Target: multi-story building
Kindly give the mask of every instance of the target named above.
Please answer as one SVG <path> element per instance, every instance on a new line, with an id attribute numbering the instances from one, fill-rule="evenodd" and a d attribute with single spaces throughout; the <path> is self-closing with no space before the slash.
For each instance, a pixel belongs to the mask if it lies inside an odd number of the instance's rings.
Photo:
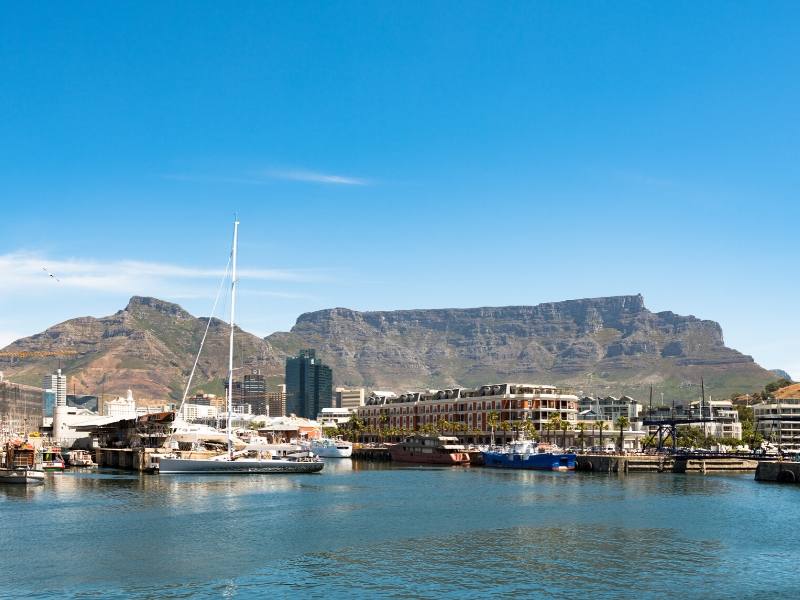
<path id="1" fill-rule="evenodd" d="M 783 451 L 800 451 L 800 394 L 792 394 L 773 398 L 761 403 L 753 405 L 754 418 L 756 422 L 756 431 L 762 435 L 764 439 L 779 445 Z"/>
<path id="2" fill-rule="evenodd" d="M 354 409 L 364 405 L 365 399 L 365 388 L 349 389 L 342 387 L 337 387 L 335 390 L 335 398 L 336 396 L 335 407 L 342 409 Z"/>
<path id="3" fill-rule="evenodd" d="M 66 398 L 67 392 L 67 381 L 66 376 L 62 374 L 60 367 L 56 373 L 45 376 L 43 386 L 45 390 L 52 390 L 55 396 L 55 402 L 53 410 L 52 435 L 54 441 L 61 441 L 65 423 L 65 418 L 67 410 Z"/>
<path id="4" fill-rule="evenodd" d="M 428 426 L 436 426 L 444 422 L 459 430 L 468 441 L 487 442 L 491 433 L 490 414 L 495 413 L 499 423 L 508 422 L 517 425 L 526 420 L 531 421 L 539 432 L 544 432 L 551 418 L 557 416 L 573 429 L 577 421 L 578 397 L 550 385 L 504 383 L 473 388 L 457 388 L 400 394 L 372 393 L 363 406 L 356 409 L 356 413 L 366 426 L 376 429 L 386 427 L 407 430 L 418 430 Z M 575 435 L 573 431 L 567 435 L 569 440 Z"/>
<path id="5" fill-rule="evenodd" d="M 185 403 L 182 408 L 182 415 L 184 420 L 188 422 L 213 420 L 217 418 L 218 415 L 217 408 L 214 406 L 199 404 Z"/>
<path id="6" fill-rule="evenodd" d="M 289 414 L 293 414 L 300 417 L 312 419 L 324 408 L 331 408 L 333 403 L 332 384 L 332 370 L 317 358 L 313 349 L 301 350 L 297 356 L 287 358 L 285 370 L 286 400 L 286 409 Z"/>
<path id="7" fill-rule="evenodd" d="M 278 391 L 268 391 L 266 394 L 266 398 L 268 407 L 268 411 L 267 415 L 273 417 L 286 416 L 286 388 L 285 384 L 278 385 Z"/>
<path id="8" fill-rule="evenodd" d="M 600 397 L 595 397 L 585 396 L 579 400 L 579 419 L 588 420 L 602 420 L 612 422 L 616 422 L 619 418 L 624 416 L 632 423 L 641 421 L 642 405 L 631 397 L 627 396 L 623 396 L 618 399 L 614 396 Z"/>
<path id="9" fill-rule="evenodd" d="M 352 417 L 354 409 L 342 408 L 323 408 L 316 418 L 316 421 L 319 422 L 322 427 L 329 428 L 336 428 L 349 422 Z"/>
<path id="10" fill-rule="evenodd" d="M 711 419 L 711 421 L 698 423 L 691 426 L 703 429 L 705 435 L 722 438 L 742 439 L 742 425 L 739 419 L 739 415 L 731 400 L 708 400 L 703 402 L 697 401 L 693 402 L 684 410 L 684 414 L 693 417 Z"/>
<path id="11" fill-rule="evenodd" d="M 264 415 L 268 414 L 267 393 L 265 377 L 261 375 L 259 369 L 252 369 L 250 373 L 243 376 L 242 381 L 233 381 L 232 403 L 236 405 L 250 405 L 252 413 Z"/>
<path id="12" fill-rule="evenodd" d="M 6 435 L 23 434 L 38 430 L 42 423 L 43 411 L 43 401 L 44 389 L 36 387 L 5 381 L 0 372 L 0 435 Z"/>

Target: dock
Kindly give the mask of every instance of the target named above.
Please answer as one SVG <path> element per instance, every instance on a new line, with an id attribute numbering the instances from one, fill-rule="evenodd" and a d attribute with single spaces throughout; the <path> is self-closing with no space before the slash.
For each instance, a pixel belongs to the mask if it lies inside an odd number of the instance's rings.
<path id="1" fill-rule="evenodd" d="M 353 459 L 375 462 L 384 462 L 391 461 L 391 456 L 387 447 L 354 447 L 352 454 Z"/>
<path id="2" fill-rule="evenodd" d="M 776 461 L 760 461 L 754 477 L 756 481 L 784 483 L 800 483 L 800 462 Z"/>
<path id="3" fill-rule="evenodd" d="M 613 473 L 623 472 L 696 473 L 749 472 L 755 471 L 758 465 L 758 461 L 740 457 L 730 456 L 635 455 L 628 456 L 612 455 L 578 455 L 576 462 L 576 470 L 583 471 Z"/>

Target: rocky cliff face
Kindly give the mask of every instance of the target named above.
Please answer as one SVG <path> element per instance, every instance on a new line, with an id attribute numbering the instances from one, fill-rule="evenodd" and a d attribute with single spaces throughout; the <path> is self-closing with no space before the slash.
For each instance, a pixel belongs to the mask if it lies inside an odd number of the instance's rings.
<path id="1" fill-rule="evenodd" d="M 40 386 L 43 375 L 53 371 L 60 362 L 69 377 L 69 392 L 88 393 L 123 394 L 129 388 L 135 391 L 136 396 L 150 398 L 180 398 L 208 321 L 194 317 L 177 305 L 153 298 L 132 297 L 126 308 L 110 316 L 101 318 L 85 317 L 73 319 L 54 326 L 39 334 L 19 340 L 6 347 L 0 359 L 0 369 L 10 378 Z M 222 392 L 224 379 L 227 373 L 228 324 L 215 319 L 211 325 L 195 378 L 196 386 L 218 393 Z M 263 340 L 244 331 L 236 335 L 237 364 L 264 369 L 269 374 L 282 373 L 283 359 Z"/>
<path id="2" fill-rule="evenodd" d="M 236 365 L 260 368 L 266 376 L 282 377 L 285 357 L 302 348 L 315 348 L 321 358 L 333 367 L 335 384 L 399 390 L 512 381 L 562 384 L 587 393 L 631 394 L 644 400 L 651 384 L 669 399 L 697 399 L 701 376 L 714 397 L 758 389 L 776 377 L 753 362 L 752 358 L 726 347 L 719 324 L 669 312 L 653 313 L 646 308 L 641 296 L 620 296 L 513 307 L 365 312 L 336 308 L 301 315 L 290 333 L 276 333 L 263 340 L 243 331 L 236 335 Z M 16 381 L 41 385 L 42 376 L 58 367 L 59 358 L 79 393 L 121 394 L 130 387 L 138 397 L 180 398 L 208 320 L 196 318 L 177 305 L 152 298 L 133 297 L 125 309 L 105 318 L 75 318 L 6 347 L 0 357 L 0 369 Z M 227 324 L 214 320 L 198 368 L 195 387 L 219 394 L 227 371 Z"/>
<path id="3" fill-rule="evenodd" d="M 316 348 L 319 356 L 331 364 L 338 384 L 394 389 L 471 385 L 503 381 L 562 383 L 589 393 L 632 393 L 641 397 L 651 382 L 658 390 L 680 398 L 696 398 L 701 376 L 717 398 L 741 389 L 761 386 L 773 376 L 746 356 L 725 346 L 719 323 L 667 312 L 651 313 L 645 306 L 641 295 L 575 300 L 529 306 L 490 308 L 360 312 L 339 308 L 300 315 L 291 332 L 274 334 L 266 339 L 277 349 L 292 351 L 305 346 Z"/>

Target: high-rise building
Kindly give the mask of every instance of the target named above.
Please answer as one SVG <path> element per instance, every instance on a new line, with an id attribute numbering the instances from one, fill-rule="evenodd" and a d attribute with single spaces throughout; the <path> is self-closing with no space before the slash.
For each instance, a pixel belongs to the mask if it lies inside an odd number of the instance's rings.
<path id="1" fill-rule="evenodd" d="M 337 387 L 335 391 L 336 403 L 336 407 L 342 409 L 354 409 L 364 405 L 365 396 L 365 392 L 364 388 L 348 389 L 341 387 Z"/>
<path id="2" fill-rule="evenodd" d="M 53 440 L 57 442 L 61 441 L 62 437 L 62 431 L 67 409 L 66 399 L 67 391 L 67 383 L 66 376 L 62 374 L 60 367 L 55 374 L 45 375 L 43 388 L 52 390 L 55 395 L 55 403 L 53 412 L 52 431 Z"/>
<path id="3" fill-rule="evenodd" d="M 258 369 L 252 369 L 251 373 L 244 375 L 241 381 L 233 381 L 232 404 L 241 406 L 249 405 L 252 414 L 267 415 L 268 414 L 266 383 L 265 378 Z"/>
<path id="4" fill-rule="evenodd" d="M 285 372 L 286 398 L 286 409 L 288 413 L 301 417 L 313 419 L 319 414 L 322 408 L 331 408 L 333 403 L 332 384 L 332 370 L 317 358 L 314 350 L 308 349 L 299 351 L 297 356 L 287 358 Z"/>
<path id="5" fill-rule="evenodd" d="M 267 414 L 271 417 L 279 417 L 286 416 L 286 384 L 282 384 L 278 386 L 278 391 L 272 392 L 267 392 L 267 400 L 269 411 Z"/>

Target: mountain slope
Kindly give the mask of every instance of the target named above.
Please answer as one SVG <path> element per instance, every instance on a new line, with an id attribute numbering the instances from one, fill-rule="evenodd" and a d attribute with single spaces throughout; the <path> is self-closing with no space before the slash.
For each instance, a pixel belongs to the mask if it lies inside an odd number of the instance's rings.
<path id="1" fill-rule="evenodd" d="M 60 360 L 65 373 L 69 375 L 69 392 L 90 393 L 123 394 L 129 387 L 138 396 L 149 398 L 180 398 L 208 321 L 193 316 L 177 305 L 153 298 L 132 297 L 126 308 L 110 316 L 101 318 L 85 317 L 73 319 L 54 326 L 39 334 L 18 340 L 5 348 L 0 359 L 0 369 L 15 380 L 41 386 L 42 375 L 57 368 Z M 213 319 L 192 387 L 222 394 L 227 365 L 229 326 L 224 322 Z M 260 368 L 271 375 L 283 372 L 283 359 L 263 339 L 237 329 L 236 342 L 236 364 Z"/>
<path id="2" fill-rule="evenodd" d="M 339 308 L 303 314 L 289 333 L 276 333 L 265 338 L 275 348 L 289 353 L 301 347 L 312 347 L 332 366 L 338 384 L 395 389 L 468 385 L 502 381 L 530 381 L 565 384 L 586 392 L 646 395 L 650 382 L 670 397 L 693 399 L 699 395 L 700 378 L 704 376 L 708 390 L 717 398 L 744 389 L 757 389 L 775 377 L 747 356 L 724 346 L 721 327 L 715 322 L 667 312 L 653 313 L 646 309 L 641 295 L 575 300 L 537 305 L 490 308 L 360 312 Z"/>

